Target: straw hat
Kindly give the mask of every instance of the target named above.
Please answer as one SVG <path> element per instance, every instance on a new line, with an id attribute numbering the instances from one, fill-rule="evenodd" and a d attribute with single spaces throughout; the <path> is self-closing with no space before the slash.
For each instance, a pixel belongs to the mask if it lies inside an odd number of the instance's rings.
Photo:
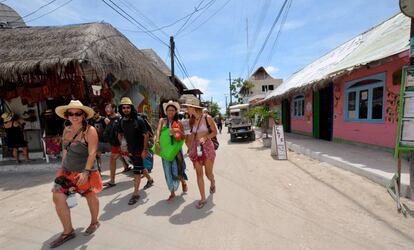
<path id="1" fill-rule="evenodd" d="M 85 106 L 78 100 L 71 100 L 69 104 L 67 105 L 60 106 L 56 107 L 55 111 L 58 116 L 62 118 L 66 119 L 65 112 L 69 109 L 79 109 L 85 112 L 86 116 L 86 119 L 88 119 L 92 118 L 95 112 L 94 113 L 93 109 L 87 106 Z"/>
<path id="2" fill-rule="evenodd" d="M 204 108 L 199 105 L 199 100 L 197 99 L 186 99 L 186 103 L 182 104 L 182 106 L 192 107 L 195 108 L 201 109 Z"/>
<path id="3" fill-rule="evenodd" d="M 120 103 L 120 105 L 133 105 L 133 104 L 130 98 L 128 97 L 122 97 Z"/>
<path id="4" fill-rule="evenodd" d="M 166 103 L 163 103 L 163 109 L 165 114 L 166 114 L 166 110 L 168 106 L 174 106 L 176 108 L 177 112 L 180 110 L 180 106 L 179 103 L 171 100 Z"/>
<path id="5" fill-rule="evenodd" d="M 1 117 L 5 123 L 6 122 L 11 121 L 13 117 L 13 113 L 9 112 L 6 112 L 2 114 Z"/>

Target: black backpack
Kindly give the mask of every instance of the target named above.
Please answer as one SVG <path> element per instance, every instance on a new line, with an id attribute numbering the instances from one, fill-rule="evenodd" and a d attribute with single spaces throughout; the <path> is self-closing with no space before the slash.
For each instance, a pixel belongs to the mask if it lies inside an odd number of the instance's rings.
<path id="1" fill-rule="evenodd" d="M 120 123 L 120 118 L 118 117 L 114 118 L 112 118 L 110 122 L 106 127 L 103 133 L 103 137 L 105 141 L 109 142 L 111 145 L 115 146 L 119 146 L 120 144 L 119 140 L 118 139 L 118 134 Z"/>

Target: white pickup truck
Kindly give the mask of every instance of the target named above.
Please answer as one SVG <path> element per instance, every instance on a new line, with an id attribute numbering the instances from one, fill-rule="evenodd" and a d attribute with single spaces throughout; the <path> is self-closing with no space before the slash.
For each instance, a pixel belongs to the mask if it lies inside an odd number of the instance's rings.
<path id="1" fill-rule="evenodd" d="M 252 128 L 252 124 L 249 118 L 246 117 L 246 114 L 249 109 L 249 104 L 238 104 L 229 107 L 230 113 L 230 119 L 228 129 L 229 127 L 229 132 L 231 136 L 231 142 L 235 141 L 238 138 L 248 138 L 249 140 L 254 141 L 255 139 L 255 133 L 253 129 Z"/>

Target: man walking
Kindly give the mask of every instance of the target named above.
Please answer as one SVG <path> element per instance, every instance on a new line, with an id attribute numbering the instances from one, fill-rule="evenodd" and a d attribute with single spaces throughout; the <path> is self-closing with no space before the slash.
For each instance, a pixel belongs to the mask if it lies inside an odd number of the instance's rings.
<path id="1" fill-rule="evenodd" d="M 147 129 L 145 123 L 142 118 L 139 117 L 133 105 L 131 100 L 127 97 L 122 97 L 119 107 L 119 111 L 122 117 L 120 124 L 119 140 L 125 139 L 127 143 L 128 152 L 134 166 L 133 168 L 134 178 L 134 190 L 133 194 L 128 203 L 129 205 L 133 205 L 138 201 L 140 197 L 138 193 L 139 191 L 139 186 L 142 173 L 148 180 L 147 184 L 144 186 L 144 190 L 152 186 L 154 182 L 146 169 L 144 168 L 143 161 L 147 155 L 148 136 Z"/>
<path id="2" fill-rule="evenodd" d="M 111 146 L 111 152 L 109 170 L 110 168 L 110 180 L 103 185 L 108 188 L 115 186 L 116 163 L 117 159 L 121 159 L 123 164 L 124 168 L 123 172 L 126 172 L 130 170 L 126 161 L 122 156 L 120 152 L 120 146 L 121 144 L 118 138 L 119 127 L 121 118 L 119 114 L 117 114 L 115 108 L 117 107 L 112 103 L 108 103 L 105 107 L 105 111 L 107 114 L 107 118 L 105 119 L 106 127 L 103 133 L 103 136 L 107 142 L 108 141 Z"/>

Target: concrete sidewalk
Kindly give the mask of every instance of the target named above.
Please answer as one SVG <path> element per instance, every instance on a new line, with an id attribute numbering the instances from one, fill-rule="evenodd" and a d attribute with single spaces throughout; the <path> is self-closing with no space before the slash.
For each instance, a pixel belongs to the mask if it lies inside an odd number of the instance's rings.
<path id="1" fill-rule="evenodd" d="M 353 145 L 340 143 L 336 143 L 317 139 L 310 137 L 289 133 L 285 133 L 285 136 L 288 148 L 293 151 L 303 154 L 320 161 L 325 162 L 365 177 L 381 185 L 388 186 L 396 170 L 396 161 L 394 158 L 392 153 L 380 150 L 376 150 L 357 145 Z M 405 197 L 409 197 L 409 162 L 403 158 L 402 162 L 401 179 L 401 195 Z M 272 136 L 270 132 L 268 136 Z"/>

